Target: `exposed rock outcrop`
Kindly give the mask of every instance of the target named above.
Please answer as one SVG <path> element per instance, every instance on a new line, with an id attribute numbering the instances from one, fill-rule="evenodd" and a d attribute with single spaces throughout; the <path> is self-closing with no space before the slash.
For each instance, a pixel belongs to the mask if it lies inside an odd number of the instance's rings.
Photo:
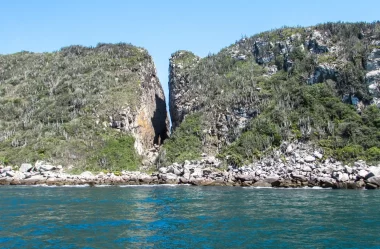
<path id="1" fill-rule="evenodd" d="M 366 73 L 366 79 L 370 93 L 374 95 L 373 103 L 374 102 L 380 109 L 380 49 L 376 48 L 370 52 L 366 64 L 367 75 Z M 380 41 L 375 41 L 374 40 L 373 45 L 379 47 L 380 45 Z"/>
<path id="2" fill-rule="evenodd" d="M 172 123 L 172 130 L 176 129 L 182 121 L 185 115 L 189 113 L 193 108 L 196 103 L 196 97 L 192 98 L 191 92 L 193 89 L 190 81 L 189 83 L 190 70 L 196 66 L 200 59 L 192 53 L 187 51 L 179 51 L 171 55 L 169 67 L 169 107 Z"/>
<path id="3" fill-rule="evenodd" d="M 110 127 L 122 130 L 133 134 L 136 140 L 135 147 L 140 155 L 144 155 L 152 148 L 154 144 L 159 145 L 169 136 L 169 122 L 167 113 L 164 93 L 162 87 L 158 78 L 155 66 L 150 56 L 149 59 L 139 72 L 140 79 L 142 83 L 140 84 L 141 92 L 139 99 L 140 104 L 136 109 L 131 110 L 130 106 L 126 106 L 120 110 L 117 114 L 110 118 Z"/>

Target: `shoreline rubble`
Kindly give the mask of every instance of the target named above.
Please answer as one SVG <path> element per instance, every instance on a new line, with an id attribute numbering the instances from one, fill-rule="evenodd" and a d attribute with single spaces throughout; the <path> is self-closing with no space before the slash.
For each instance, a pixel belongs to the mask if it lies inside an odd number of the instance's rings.
<path id="1" fill-rule="evenodd" d="M 38 160 L 35 164 L 22 164 L 18 170 L 13 170 L 11 166 L 0 166 L 0 185 L 53 185 L 57 186 L 70 185 L 87 185 L 91 186 L 106 185 L 150 185 L 173 184 L 183 184 L 201 186 L 227 186 L 293 188 L 315 187 L 339 189 L 380 189 L 380 166 L 368 166 L 365 161 L 358 161 L 349 166 L 331 158 L 323 159 L 323 152 L 309 145 L 300 144 L 285 144 L 271 156 L 242 167 L 223 166 L 222 162 L 213 156 L 203 155 L 202 160 L 186 161 L 181 164 L 175 163 L 166 167 L 161 167 L 155 172 L 150 174 L 137 171 L 132 172 L 124 171 L 113 173 L 100 173 L 95 175 L 88 171 L 75 175 L 65 173 L 63 166 L 55 166 Z"/>

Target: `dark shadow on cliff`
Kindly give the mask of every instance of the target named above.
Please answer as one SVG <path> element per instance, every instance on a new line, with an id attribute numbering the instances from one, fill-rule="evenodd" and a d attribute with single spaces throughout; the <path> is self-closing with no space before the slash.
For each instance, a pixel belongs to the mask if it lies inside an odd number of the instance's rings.
<path id="1" fill-rule="evenodd" d="M 161 98 L 157 95 L 155 95 L 156 109 L 153 116 L 151 120 L 153 125 L 154 131 L 155 131 L 154 144 L 158 144 L 158 145 L 162 144 L 165 139 L 168 138 L 168 128 L 166 123 L 167 117 L 167 113 L 165 100 Z"/>

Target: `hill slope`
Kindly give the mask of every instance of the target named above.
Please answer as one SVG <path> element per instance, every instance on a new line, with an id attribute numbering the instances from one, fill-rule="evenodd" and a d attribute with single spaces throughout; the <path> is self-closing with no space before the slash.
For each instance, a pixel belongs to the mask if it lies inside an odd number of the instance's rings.
<path id="1" fill-rule="evenodd" d="M 166 163 L 198 158 L 202 152 L 227 158 L 233 164 L 241 164 L 269 153 L 283 142 L 296 140 L 306 143 L 313 143 L 324 148 L 326 156 L 333 156 L 342 160 L 352 160 L 361 158 L 371 161 L 380 161 L 380 113 L 378 107 L 380 103 L 379 85 L 380 77 L 380 22 L 374 23 L 328 23 L 306 28 L 283 28 L 244 38 L 215 54 L 202 59 L 187 51 L 179 51 L 171 55 L 169 70 L 170 110 L 174 132 L 171 139 L 166 142 L 161 158 Z"/>
<path id="2" fill-rule="evenodd" d="M 48 160 L 56 164 L 73 165 L 84 168 L 117 170 L 121 168 L 126 169 L 134 169 L 139 166 L 146 150 L 163 141 L 168 135 L 168 122 L 163 91 L 156 74 L 154 63 L 146 50 L 127 44 L 100 44 L 93 48 L 78 46 L 70 46 L 53 53 L 36 53 L 24 52 L 0 56 L 0 163 L 18 164 L 38 160 Z"/>

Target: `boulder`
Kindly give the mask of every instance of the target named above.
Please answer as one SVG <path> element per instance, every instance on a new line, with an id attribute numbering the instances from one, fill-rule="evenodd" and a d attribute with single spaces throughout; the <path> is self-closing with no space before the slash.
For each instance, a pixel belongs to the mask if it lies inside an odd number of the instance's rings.
<path id="1" fill-rule="evenodd" d="M 5 173 L 9 171 L 12 171 L 12 167 L 11 166 L 8 166 L 4 167 L 1 171 L 1 173 Z"/>
<path id="2" fill-rule="evenodd" d="M 346 165 L 347 166 L 343 166 L 345 167 L 345 172 L 349 174 L 352 174 L 353 172 L 353 171 L 352 167 L 350 167 Z"/>
<path id="3" fill-rule="evenodd" d="M 307 156 L 304 158 L 304 160 L 305 162 L 310 163 L 314 162 L 316 159 L 314 156 L 309 156 L 311 155 Z"/>
<path id="4" fill-rule="evenodd" d="M 380 176 L 374 176 L 369 178 L 365 181 L 368 183 L 374 184 L 378 186 L 380 186 Z"/>
<path id="5" fill-rule="evenodd" d="M 16 174 L 14 176 L 15 179 L 24 179 L 26 177 L 25 174 L 19 171 L 15 172 Z"/>
<path id="6" fill-rule="evenodd" d="M 323 156 L 320 152 L 316 151 L 315 151 L 313 155 L 315 155 L 313 156 L 319 159 L 322 159 L 323 157 Z"/>
<path id="7" fill-rule="evenodd" d="M 369 183 L 367 181 L 365 188 L 368 189 L 376 189 L 379 187 L 375 184 Z"/>
<path id="8" fill-rule="evenodd" d="M 268 183 L 268 182 L 261 180 L 256 182 L 251 186 L 256 187 L 272 187 L 272 184 Z"/>
<path id="9" fill-rule="evenodd" d="M 346 173 L 340 173 L 337 179 L 338 181 L 342 182 L 346 182 L 350 180 L 349 177 L 350 176 Z"/>
<path id="10" fill-rule="evenodd" d="M 304 176 L 303 175 L 291 174 L 292 178 L 296 180 L 303 181 L 301 182 L 307 181 L 307 178 Z"/>
<path id="11" fill-rule="evenodd" d="M 292 145 L 290 144 L 289 144 L 286 149 L 286 154 L 288 154 L 292 153 L 293 149 Z"/>
<path id="12" fill-rule="evenodd" d="M 28 179 L 32 180 L 37 181 L 43 181 L 47 179 L 41 175 L 33 175 L 35 176 L 32 176 Z"/>
<path id="13" fill-rule="evenodd" d="M 159 173 L 164 174 L 165 174 L 169 171 L 168 170 L 166 167 L 163 167 L 159 168 Z"/>
<path id="14" fill-rule="evenodd" d="M 311 167 L 310 167 L 306 165 L 302 167 L 302 171 L 307 172 L 311 172 L 312 171 Z"/>
<path id="15" fill-rule="evenodd" d="M 321 187 L 328 188 L 332 188 L 336 187 L 336 180 L 331 178 L 325 177 L 321 177 L 323 178 L 318 178 L 319 183 Z"/>
<path id="16" fill-rule="evenodd" d="M 13 177 L 17 174 L 13 171 L 6 171 L 6 176 L 11 177 Z"/>
<path id="17" fill-rule="evenodd" d="M 151 183 L 154 179 L 155 178 L 151 178 L 153 177 L 146 174 L 143 174 L 138 177 L 139 181 L 140 182 L 144 183 L 148 184 L 146 183 Z"/>
<path id="18" fill-rule="evenodd" d="M 372 166 L 368 168 L 369 172 L 370 172 L 375 176 L 377 177 L 378 175 L 380 178 L 380 167 Z"/>
<path id="19" fill-rule="evenodd" d="M 269 175 L 268 177 L 264 179 L 264 181 L 269 183 L 272 184 L 272 183 L 277 181 L 281 178 L 277 175 Z"/>
<path id="20" fill-rule="evenodd" d="M 235 178 L 243 182 L 247 181 L 251 181 L 255 180 L 255 176 L 250 174 L 239 174 L 235 176 Z"/>
<path id="21" fill-rule="evenodd" d="M 166 182 L 173 182 L 177 181 L 178 178 L 177 175 L 176 175 L 172 173 L 169 173 L 165 174 L 159 174 L 159 178 Z"/>
<path id="22" fill-rule="evenodd" d="M 21 164 L 21 165 L 19 169 L 19 171 L 24 173 L 25 172 L 29 172 L 33 167 L 33 165 L 28 163 L 25 163 Z"/>
<path id="23" fill-rule="evenodd" d="M 42 164 L 44 165 L 40 165 L 39 170 L 42 171 L 50 171 L 55 169 L 55 166 L 47 164 Z"/>
<path id="24" fill-rule="evenodd" d="M 201 168 L 197 167 L 193 169 L 195 170 L 194 171 L 191 175 L 191 176 L 197 178 L 198 176 L 198 178 L 203 176 L 203 172 Z"/>
<path id="25" fill-rule="evenodd" d="M 357 175 L 357 177 L 363 179 L 367 176 L 369 172 L 365 170 L 360 170 Z"/>
<path id="26" fill-rule="evenodd" d="M 100 172 L 96 177 L 99 179 L 101 179 L 105 177 L 105 176 L 104 172 Z"/>
<path id="27" fill-rule="evenodd" d="M 178 176 L 182 175 L 182 173 L 179 169 L 175 168 L 174 167 L 173 172 L 174 174 Z"/>
<path id="28" fill-rule="evenodd" d="M 83 178 L 92 178 L 95 176 L 89 171 L 84 171 L 86 172 L 83 172 L 79 175 Z"/>

